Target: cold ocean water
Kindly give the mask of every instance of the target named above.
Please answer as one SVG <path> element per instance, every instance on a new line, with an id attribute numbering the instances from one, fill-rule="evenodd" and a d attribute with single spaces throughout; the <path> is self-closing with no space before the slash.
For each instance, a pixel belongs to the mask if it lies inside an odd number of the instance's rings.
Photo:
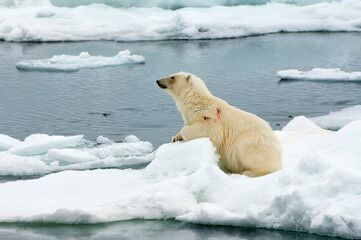
<path id="1" fill-rule="evenodd" d="M 88 140 L 95 141 L 100 134 L 118 142 L 123 141 L 127 135 L 136 135 L 140 140 L 150 142 L 155 149 L 167 142 L 181 129 L 183 122 L 172 98 L 164 92 L 155 84 L 155 80 L 176 72 L 183 71 L 194 73 L 203 79 L 212 93 L 239 108 L 256 114 L 268 121 L 275 130 L 280 129 L 296 116 L 301 115 L 316 117 L 351 106 L 360 104 L 361 94 L 361 85 L 357 82 L 333 82 L 281 81 L 277 76 L 277 71 L 285 69 L 297 69 L 306 71 L 315 67 L 330 68 L 339 68 L 348 72 L 361 70 L 361 56 L 360 33 L 279 33 L 242 38 L 222 40 L 193 40 L 129 42 L 95 41 L 91 42 L 29 43 L 0 42 L 0 133 L 22 140 L 29 135 L 36 133 L 70 136 L 81 134 Z M 0 239 L 68 239 L 73 238 L 96 239 L 147 239 L 151 238 L 164 239 L 255 239 L 328 239 L 304 233 L 225 226 L 203 226 L 169 220 L 165 221 L 145 221 L 139 220 L 102 224 L 87 224 L 7 223 L 0 224 Z M 132 54 L 140 55 L 145 58 L 145 63 L 95 68 L 82 68 L 77 71 L 20 70 L 15 67 L 18 62 L 26 60 L 45 59 L 62 54 L 78 56 L 82 52 L 87 52 L 92 56 L 104 56 L 111 57 L 128 48 Z M 1 181 L 15 180 L 13 176 L 4 176 Z"/>
<path id="2" fill-rule="evenodd" d="M 324 237 L 302 233 L 283 231 L 277 231 L 253 228 L 243 228 L 228 226 L 208 226 L 183 223 L 172 220 L 160 221 L 149 221 L 138 220 L 134 221 L 128 221 L 115 223 L 90 225 L 88 224 L 72 225 L 50 224 L 10 224 L 0 225 L 0 239 L 18 240 L 16 239 L 31 240 L 60 239 L 80 239 L 103 240 L 130 239 L 142 240 L 149 239 L 153 239 L 166 240 L 170 239 L 181 240 L 185 239 L 190 240 L 201 240 L 222 239 L 231 240 L 240 239 L 249 240 L 253 239 L 270 240 L 288 240 L 292 239 L 307 240 L 331 240 L 336 238 Z"/>

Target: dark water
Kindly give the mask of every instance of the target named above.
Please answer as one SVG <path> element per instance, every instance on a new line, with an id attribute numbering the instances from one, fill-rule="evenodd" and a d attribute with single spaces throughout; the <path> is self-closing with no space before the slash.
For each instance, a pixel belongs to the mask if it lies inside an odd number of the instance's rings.
<path id="1" fill-rule="evenodd" d="M 219 226 L 209 226 L 195 225 L 168 220 L 166 221 L 129 221 L 107 224 L 85 225 L 66 225 L 44 224 L 5 224 L 0 225 L 0 239 L 13 240 L 21 239 L 26 240 L 65 239 L 80 239 L 103 240 L 127 239 L 138 240 L 148 239 L 181 240 L 203 240 L 224 239 L 231 240 L 235 239 L 252 240 L 267 240 L 271 239 L 278 240 L 331 240 L 336 238 L 324 237 L 302 233 L 298 233 L 285 231 L 277 231 L 262 229 L 255 229 L 235 227 Z"/>
<path id="2" fill-rule="evenodd" d="M 184 71 L 194 73 L 203 79 L 213 94 L 224 99 L 232 105 L 260 116 L 269 122 L 274 129 L 280 129 L 290 120 L 289 116 L 305 115 L 316 116 L 361 103 L 361 84 L 355 83 L 297 82 L 280 82 L 276 75 L 277 70 L 292 69 L 309 70 L 314 67 L 333 68 L 338 67 L 346 71 L 361 71 L 361 33 L 289 33 L 287 34 L 275 34 L 228 40 L 170 41 L 124 43 L 110 42 L 44 43 L 16 43 L 0 42 L 0 133 L 20 139 L 35 133 L 66 135 L 84 134 L 86 139 L 93 140 L 101 134 L 117 141 L 123 140 L 126 135 L 133 134 L 144 140 L 151 141 L 155 148 L 171 139 L 182 127 L 182 119 L 172 99 L 155 84 L 155 80 L 175 72 Z M 327 239 L 313 235 L 290 232 L 240 228 L 200 226 L 171 221 L 131 221 L 118 223 L 95 225 L 0 224 L 0 239 L 191 239 Z M 20 60 L 48 58 L 58 54 L 68 54 L 77 55 L 83 51 L 87 51 L 92 55 L 115 56 L 118 51 L 128 48 L 133 52 L 146 57 L 146 64 L 90 69 L 67 73 L 58 72 L 18 71 L 14 65 Z M 112 113 L 106 117 L 102 113 Z"/>
<path id="3" fill-rule="evenodd" d="M 287 34 L 275 34 L 227 40 L 175 41 L 121 43 L 100 41 L 68 43 L 16 43 L 0 42 L 0 133 L 21 139 L 31 134 L 38 133 L 65 135 L 84 134 L 87 139 L 94 140 L 99 135 L 107 136 L 114 140 L 121 141 L 126 135 L 133 134 L 144 140 L 152 142 L 155 147 L 169 141 L 181 128 L 183 124 L 182 119 L 171 97 L 159 89 L 154 80 L 176 72 L 183 71 L 194 73 L 204 80 L 212 93 L 239 108 L 256 114 L 268 121 L 274 129 L 279 129 L 290 121 L 289 116 L 303 115 L 316 116 L 361 103 L 361 83 L 280 82 L 276 75 L 277 70 L 296 68 L 303 70 L 308 70 L 314 67 L 338 67 L 346 71 L 361 71 L 361 33 L 291 33 Z M 68 54 L 77 55 L 83 51 L 87 51 L 92 55 L 115 56 L 119 50 L 129 49 L 134 53 L 146 56 L 146 63 L 141 65 L 132 65 L 94 69 L 82 69 L 76 73 L 21 71 L 15 68 L 15 63 L 22 60 L 48 58 L 57 54 Z M 112 113 L 105 118 L 101 113 Z"/>

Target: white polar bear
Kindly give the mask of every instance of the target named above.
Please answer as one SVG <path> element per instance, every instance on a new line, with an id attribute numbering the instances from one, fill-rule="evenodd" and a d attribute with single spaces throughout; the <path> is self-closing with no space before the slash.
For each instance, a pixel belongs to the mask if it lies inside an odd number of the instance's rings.
<path id="1" fill-rule="evenodd" d="M 267 122 L 253 114 L 238 109 L 230 105 L 223 100 L 212 95 L 207 88 L 202 80 L 196 76 L 188 73 L 180 72 L 156 81 L 159 86 L 173 97 L 184 121 L 184 126 L 181 130 L 171 141 L 188 141 L 193 139 L 205 137 L 210 138 L 221 157 L 221 162 L 226 171 L 243 174 L 252 177 L 260 176 L 280 170 L 282 166 L 281 158 L 282 152 L 280 143 Z"/>

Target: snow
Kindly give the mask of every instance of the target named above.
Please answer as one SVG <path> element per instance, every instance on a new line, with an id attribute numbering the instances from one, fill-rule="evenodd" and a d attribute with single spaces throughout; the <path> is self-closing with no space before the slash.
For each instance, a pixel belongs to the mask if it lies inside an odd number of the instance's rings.
<path id="1" fill-rule="evenodd" d="M 220 4 L 208 4 L 204 0 L 205 6 L 213 6 L 208 8 L 195 8 L 197 1 L 188 1 L 180 6 L 192 6 L 175 10 L 158 8 L 150 6 L 168 6 L 169 2 L 155 1 L 159 3 L 146 4 L 154 1 L 142 1 L 130 8 L 117 8 L 102 4 L 83 5 L 72 8 L 55 6 L 49 2 L 25 1 L 25 4 L 6 5 L 0 8 L 0 39 L 7 41 L 72 41 L 95 40 L 133 41 L 144 40 L 185 39 L 210 39 L 240 37 L 252 35 L 282 32 L 327 31 L 360 31 L 361 19 L 361 2 L 357 0 L 341 0 L 332 2 L 322 1 L 308 1 L 315 4 L 290 4 L 298 1 L 271 1 L 261 5 L 216 6 Z"/>
<path id="2" fill-rule="evenodd" d="M 216 150 L 209 139 L 197 139 L 192 141 L 164 144 L 156 150 L 154 160 L 145 169 L 103 169 L 83 171 L 66 171 L 50 174 L 38 179 L 12 182 L 0 183 L 0 222 L 43 222 L 66 223 L 99 223 L 135 219 L 165 219 L 169 218 L 192 223 L 254 227 L 261 227 L 305 232 L 337 237 L 361 238 L 361 190 L 360 186 L 361 178 L 361 121 L 353 121 L 336 132 L 325 130 L 317 126 L 305 116 L 295 117 L 282 131 L 275 131 L 283 146 L 284 170 L 258 178 L 250 178 L 236 174 L 227 174 L 220 170 Z M 100 145 L 99 153 L 110 151 L 112 144 Z M 66 150 L 63 156 L 79 156 L 76 152 Z M 34 157 L 20 157 L 24 161 Z M 140 144 L 137 142 L 117 144 Z M 85 151 L 93 155 L 92 151 Z M 86 155 L 80 154 L 79 158 Z"/>
<path id="3" fill-rule="evenodd" d="M 357 105 L 355 106 L 349 107 L 339 110 L 341 111 L 336 112 L 332 112 L 332 111 L 327 115 L 316 117 L 310 118 L 311 122 L 312 121 L 323 128 L 328 129 L 333 129 L 331 130 L 339 129 L 353 121 L 360 120 L 361 120 L 361 105 Z"/>
<path id="4" fill-rule="evenodd" d="M 115 66 L 127 64 L 144 63 L 146 59 L 142 56 L 138 55 L 132 55 L 128 49 L 124 51 L 121 51 L 113 57 L 92 56 L 87 52 L 83 52 L 78 55 L 80 56 L 64 55 L 56 55 L 51 58 L 47 59 L 33 60 L 27 60 L 19 62 L 16 65 L 17 68 L 24 70 L 32 70 L 55 71 L 75 71 L 81 68 L 95 68 L 111 66 Z"/>
<path id="5" fill-rule="evenodd" d="M 2 146 L 0 153 L 0 176 L 14 176 L 41 175 L 66 170 L 81 170 L 101 168 L 119 168 L 134 167 L 142 164 L 146 164 L 153 160 L 154 156 L 152 143 L 142 141 L 125 143 L 117 143 L 107 138 L 107 142 L 100 135 L 97 140 L 102 139 L 103 144 L 98 145 L 84 139 L 82 135 L 74 136 L 51 136 L 44 134 L 35 134 L 28 137 L 23 141 L 18 140 L 5 135 L 0 135 L 0 146 Z"/>
<path id="6" fill-rule="evenodd" d="M 285 80 L 299 80 L 322 81 L 361 81 L 361 72 L 345 72 L 338 68 L 313 68 L 312 70 L 308 71 L 301 71 L 296 69 L 286 70 L 282 70 L 277 72 L 278 77 Z"/>

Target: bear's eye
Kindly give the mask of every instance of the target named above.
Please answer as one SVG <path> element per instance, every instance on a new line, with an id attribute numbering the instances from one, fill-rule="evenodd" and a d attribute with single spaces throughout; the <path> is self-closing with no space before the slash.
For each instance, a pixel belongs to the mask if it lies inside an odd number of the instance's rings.
<path id="1" fill-rule="evenodd" d="M 208 120 L 210 118 L 205 116 L 203 118 L 204 120 Z"/>
<path id="2" fill-rule="evenodd" d="M 172 75 L 171 79 L 174 80 L 175 79 Z"/>

